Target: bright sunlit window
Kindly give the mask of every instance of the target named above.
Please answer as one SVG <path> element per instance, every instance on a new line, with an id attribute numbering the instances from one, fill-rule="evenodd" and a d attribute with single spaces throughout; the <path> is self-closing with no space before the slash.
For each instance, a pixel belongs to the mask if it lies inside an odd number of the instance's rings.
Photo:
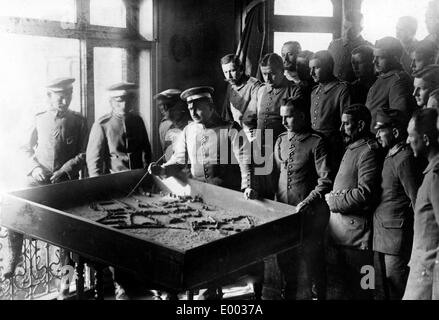
<path id="1" fill-rule="evenodd" d="M 124 2 L 121 0 L 90 0 L 90 23 L 94 25 L 99 25 L 104 26 L 126 28 L 126 8 Z"/>
<path id="2" fill-rule="evenodd" d="M 6 16 L 28 18 L 57 21 L 70 22 L 72 23 L 76 21 L 76 9 L 75 0 L 37 0 L 39 1 L 31 0 L 14 0 L 12 1 L 0 0 L 0 16 Z"/>
<path id="3" fill-rule="evenodd" d="M 308 50 L 314 52 L 327 49 L 329 45 L 333 38 L 332 33 L 304 33 L 274 32 L 274 52 L 280 55 L 282 46 L 285 42 L 292 41 L 297 41 L 301 44 L 302 50 Z"/>
<path id="4" fill-rule="evenodd" d="M 428 33 L 425 24 L 425 14 L 427 5 L 430 0 L 377 0 L 364 0 L 362 6 L 362 10 L 364 17 L 364 27 L 363 34 L 364 38 L 374 44 L 375 41 L 386 36 L 396 36 L 396 24 L 399 18 L 403 16 L 412 16 L 418 19 L 418 31 L 416 37 L 419 40 L 423 39 Z"/>
<path id="5" fill-rule="evenodd" d="M 274 5 L 274 15 L 285 15 L 308 16 L 326 16 L 333 17 L 333 6 L 331 0 L 314 0 L 310 1 L 296 0 L 275 0 Z"/>

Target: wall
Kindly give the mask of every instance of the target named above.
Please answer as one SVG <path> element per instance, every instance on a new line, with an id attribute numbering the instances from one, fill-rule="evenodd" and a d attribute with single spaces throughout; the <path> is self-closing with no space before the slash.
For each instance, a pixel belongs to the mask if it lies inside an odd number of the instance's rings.
<path id="1" fill-rule="evenodd" d="M 168 88 L 175 87 L 183 90 L 192 86 L 207 85 L 213 86 L 216 92 L 215 101 L 220 104 L 225 86 L 219 60 L 224 55 L 235 51 L 238 43 L 238 36 L 236 30 L 236 21 L 237 14 L 234 0 L 158 0 L 158 38 L 157 65 L 158 79 L 157 88 L 158 92 Z"/>

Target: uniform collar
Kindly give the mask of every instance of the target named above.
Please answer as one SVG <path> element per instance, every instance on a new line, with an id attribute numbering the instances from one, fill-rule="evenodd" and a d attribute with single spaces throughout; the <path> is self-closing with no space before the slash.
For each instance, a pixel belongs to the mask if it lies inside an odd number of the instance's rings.
<path id="1" fill-rule="evenodd" d="M 437 154 L 434 158 L 429 161 L 429 163 L 427 167 L 423 173 L 426 174 L 434 168 L 439 164 L 439 154 Z"/>
<path id="2" fill-rule="evenodd" d="M 405 150 L 407 146 L 404 142 L 400 142 L 391 148 L 388 152 L 387 157 L 392 157 L 399 153 L 400 151 Z"/>
<path id="3" fill-rule="evenodd" d="M 249 76 L 248 76 L 244 74 L 243 75 L 241 81 L 242 82 L 238 85 L 231 84 L 231 87 L 235 90 L 239 90 L 243 88 L 247 83 L 249 79 Z"/>
<path id="4" fill-rule="evenodd" d="M 360 139 L 352 143 L 348 146 L 348 149 L 352 150 L 362 146 L 366 144 L 367 143 L 367 139 L 365 138 L 360 138 Z"/>
<path id="5" fill-rule="evenodd" d="M 286 77 L 284 76 L 280 86 L 279 87 L 275 87 L 271 86 L 270 87 L 268 90 L 268 92 L 272 92 L 277 93 L 282 89 L 288 87 L 288 86 L 290 83 Z"/>
<path id="6" fill-rule="evenodd" d="M 200 124 L 206 129 L 213 128 L 217 127 L 226 123 L 227 122 L 223 121 L 216 113 L 212 115 L 212 116 L 207 123 L 203 124 Z"/>
<path id="7" fill-rule="evenodd" d="M 324 84 L 319 84 L 318 87 L 317 92 L 318 94 L 321 89 L 326 94 L 334 88 L 339 84 L 339 81 L 335 79 L 334 80 L 328 83 Z"/>
<path id="8" fill-rule="evenodd" d="M 310 132 L 294 133 L 292 133 L 288 132 L 287 134 L 290 141 L 294 139 L 294 140 L 302 142 L 300 141 L 302 141 L 309 137 L 311 134 Z"/>
<path id="9" fill-rule="evenodd" d="M 400 72 L 403 69 L 397 68 L 399 69 L 394 69 L 386 73 L 379 76 L 380 78 L 385 79 L 390 77 Z"/>

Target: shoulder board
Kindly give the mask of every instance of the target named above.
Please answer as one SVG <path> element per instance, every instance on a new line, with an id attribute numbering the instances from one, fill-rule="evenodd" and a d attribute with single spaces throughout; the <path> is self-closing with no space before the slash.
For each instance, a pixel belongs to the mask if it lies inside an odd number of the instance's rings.
<path id="1" fill-rule="evenodd" d="M 316 138 L 323 139 L 323 136 L 320 134 L 316 132 L 312 132 L 311 135 L 312 137 Z"/>
<path id="2" fill-rule="evenodd" d="M 107 121 L 111 118 L 112 115 L 111 114 L 107 114 L 101 117 L 96 121 L 99 123 L 103 123 Z"/>
<path id="3" fill-rule="evenodd" d="M 373 139 L 369 139 L 367 142 L 367 144 L 370 150 L 375 150 L 379 149 L 379 147 L 378 142 Z"/>
<path id="4" fill-rule="evenodd" d="M 260 82 L 257 78 L 251 77 L 250 76 L 248 81 L 252 84 L 262 84 L 261 81 Z"/>
<path id="5" fill-rule="evenodd" d="M 283 132 L 277 137 L 280 138 L 287 135 L 287 131 Z"/>

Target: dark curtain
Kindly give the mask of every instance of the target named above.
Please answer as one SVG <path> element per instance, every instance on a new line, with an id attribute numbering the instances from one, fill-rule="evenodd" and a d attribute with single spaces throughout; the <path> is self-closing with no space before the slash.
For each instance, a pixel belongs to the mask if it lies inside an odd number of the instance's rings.
<path id="1" fill-rule="evenodd" d="M 266 0 L 254 0 L 247 6 L 246 10 L 249 10 L 245 19 L 245 27 L 236 53 L 245 65 L 246 74 L 250 75 L 259 79 L 261 79 L 260 70 L 258 67 L 260 59 L 262 58 L 265 46 L 267 30 L 266 29 L 266 9 L 265 11 Z"/>

